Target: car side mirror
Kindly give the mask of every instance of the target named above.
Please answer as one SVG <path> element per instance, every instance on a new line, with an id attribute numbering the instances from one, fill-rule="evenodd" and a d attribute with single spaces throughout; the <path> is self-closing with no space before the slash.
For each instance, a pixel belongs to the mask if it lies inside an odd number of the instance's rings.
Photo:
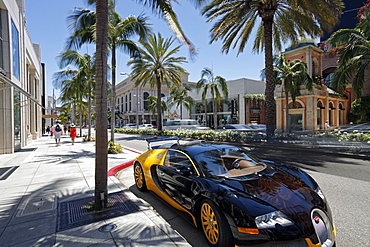
<path id="1" fill-rule="evenodd" d="M 187 176 L 191 175 L 192 172 L 190 167 L 186 165 L 180 165 L 176 170 L 180 173 L 181 173 L 185 176 Z"/>

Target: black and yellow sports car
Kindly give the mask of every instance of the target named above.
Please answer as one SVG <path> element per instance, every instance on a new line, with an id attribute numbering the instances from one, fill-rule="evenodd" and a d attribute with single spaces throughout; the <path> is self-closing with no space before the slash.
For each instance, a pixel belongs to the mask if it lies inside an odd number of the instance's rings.
<path id="1" fill-rule="evenodd" d="M 169 138 L 165 139 L 148 140 L 148 150 L 137 157 L 134 163 L 134 175 L 137 188 L 142 191 L 148 190 L 152 191 L 187 217 L 197 226 L 201 227 L 210 246 L 234 246 L 260 244 L 268 246 L 334 246 L 336 233 L 328 203 L 316 182 L 305 172 L 297 168 L 266 161 L 261 161 L 242 148 L 230 145 L 206 143 L 201 141 L 191 142 L 180 144 L 178 138 Z M 151 147 L 154 141 L 175 140 L 170 143 Z"/>

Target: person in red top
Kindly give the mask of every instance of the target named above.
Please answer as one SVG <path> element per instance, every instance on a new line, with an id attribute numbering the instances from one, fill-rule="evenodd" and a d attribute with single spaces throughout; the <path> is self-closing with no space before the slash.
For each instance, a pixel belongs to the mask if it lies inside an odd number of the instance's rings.
<path id="1" fill-rule="evenodd" d="M 69 130 L 72 143 L 72 145 L 74 145 L 75 139 L 75 138 L 77 135 L 76 127 L 74 123 L 73 122 L 70 126 L 70 130 Z"/>

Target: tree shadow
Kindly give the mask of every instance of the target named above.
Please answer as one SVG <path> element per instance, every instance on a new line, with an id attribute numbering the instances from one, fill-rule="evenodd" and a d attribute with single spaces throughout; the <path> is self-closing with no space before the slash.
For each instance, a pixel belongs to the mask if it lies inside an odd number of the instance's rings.
<path id="1" fill-rule="evenodd" d="M 0 222 L 0 246 L 53 246 L 57 245 L 64 246 L 84 246 L 102 243 L 117 245 L 120 243 L 139 243 L 143 245 L 154 246 L 163 246 L 179 237 L 178 235 L 163 234 L 164 230 L 153 224 L 148 222 L 148 218 L 142 211 L 144 206 L 140 200 L 133 201 L 139 210 L 131 212 L 119 217 L 106 217 L 96 222 L 87 221 L 86 223 L 67 230 L 58 231 L 57 227 L 58 223 L 58 209 L 62 202 L 71 202 L 81 200 L 93 201 L 93 196 L 89 187 L 85 184 L 77 179 L 71 180 L 59 179 L 50 184 L 44 185 L 34 185 L 25 190 L 25 192 L 14 196 L 8 196 L 8 200 L 0 202 L 1 217 Z M 103 232 L 99 231 L 99 227 L 108 223 L 116 224 L 117 228 L 111 232 Z M 108 189 L 113 191 L 118 189 L 115 184 Z M 126 188 L 118 193 L 123 193 L 128 192 Z"/>
<path id="2" fill-rule="evenodd" d="M 208 244 L 203 233 L 201 229 L 194 226 L 189 220 L 184 217 L 182 213 L 172 207 L 167 203 L 160 198 L 155 194 L 151 192 L 143 192 L 139 191 L 135 185 L 129 187 L 129 190 L 139 198 L 141 198 L 150 207 L 164 219 L 167 223 L 171 225 L 171 228 L 175 230 L 181 234 L 191 246 L 208 246 Z"/>

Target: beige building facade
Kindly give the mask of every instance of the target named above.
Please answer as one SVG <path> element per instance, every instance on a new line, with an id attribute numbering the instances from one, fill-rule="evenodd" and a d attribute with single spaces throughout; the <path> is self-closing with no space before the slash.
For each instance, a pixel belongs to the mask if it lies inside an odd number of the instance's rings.
<path id="1" fill-rule="evenodd" d="M 40 46 L 32 43 L 26 28 L 25 5 L 23 0 L 0 0 L 0 104 L 0 154 L 12 153 L 27 145 L 42 135 L 42 103 L 44 89 L 43 86 L 43 67 L 40 60 Z"/>
<path id="2" fill-rule="evenodd" d="M 294 131 L 299 131 L 316 132 L 324 129 L 326 121 L 329 123 L 331 129 L 338 128 L 343 125 L 347 124 L 347 115 L 350 110 L 350 98 L 346 95 L 337 93 L 325 85 L 324 80 L 315 84 L 312 91 L 307 90 L 304 86 L 301 86 L 301 95 L 297 97 L 294 103 L 290 97 L 288 98 L 290 125 L 290 129 Z M 322 59 L 324 55 L 324 51 L 315 45 L 314 40 L 304 40 L 297 45 L 289 47 L 283 54 L 286 58 L 288 62 L 293 61 L 301 61 L 306 62 L 309 76 L 313 77 L 317 76 L 323 79 L 323 67 L 327 71 L 328 68 L 334 66 L 326 65 L 323 66 Z M 286 130 L 289 123 L 286 118 L 286 105 L 284 86 L 278 86 L 275 91 L 276 105 L 276 128 L 278 132 Z"/>

